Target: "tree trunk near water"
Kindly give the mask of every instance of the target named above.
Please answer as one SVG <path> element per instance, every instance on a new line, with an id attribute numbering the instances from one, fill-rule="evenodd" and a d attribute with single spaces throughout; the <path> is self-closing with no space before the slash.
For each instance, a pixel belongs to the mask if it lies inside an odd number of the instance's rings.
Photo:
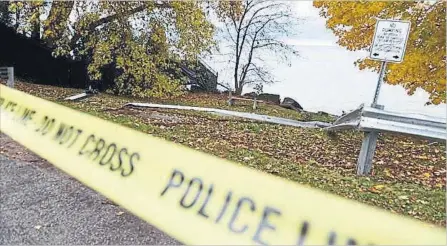
<path id="1" fill-rule="evenodd" d="M 242 91 L 243 87 L 241 86 L 237 87 L 235 90 L 235 94 L 237 95 L 241 95 L 242 93 Z"/>

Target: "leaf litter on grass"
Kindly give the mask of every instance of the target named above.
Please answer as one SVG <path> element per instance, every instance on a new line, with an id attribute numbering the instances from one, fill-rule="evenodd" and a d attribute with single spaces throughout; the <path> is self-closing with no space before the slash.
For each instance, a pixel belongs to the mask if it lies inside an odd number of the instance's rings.
<path id="1" fill-rule="evenodd" d="M 253 112 L 250 105 L 240 105 L 233 107 L 226 106 L 226 97 L 222 95 L 188 94 L 172 99 L 135 99 L 104 94 L 98 95 L 79 102 L 67 102 L 60 99 L 82 91 L 77 90 L 18 82 L 16 87 L 26 92 L 129 127 L 160 137 L 224 158 L 235 161 L 252 168 L 359 201 L 386 209 L 392 212 L 406 215 L 440 225 L 445 225 L 445 189 L 446 185 L 445 144 L 429 144 L 425 141 L 409 137 L 385 134 L 380 134 L 374 159 L 372 177 L 359 177 L 355 175 L 356 163 L 362 140 L 362 134 L 355 131 L 349 131 L 330 136 L 322 129 L 309 129 L 263 123 L 242 119 L 218 116 L 203 112 L 153 109 L 122 108 L 125 103 L 145 100 L 155 103 L 165 103 L 194 106 L 214 107 L 233 110 Z M 321 116 L 310 113 L 302 114 L 273 105 L 260 105 L 261 109 L 254 112 L 299 120 L 306 119 L 313 120 Z"/>

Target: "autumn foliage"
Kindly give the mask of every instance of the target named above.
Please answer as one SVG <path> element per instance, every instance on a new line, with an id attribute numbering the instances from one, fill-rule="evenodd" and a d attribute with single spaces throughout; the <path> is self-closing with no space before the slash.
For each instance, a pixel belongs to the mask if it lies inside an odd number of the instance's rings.
<path id="1" fill-rule="evenodd" d="M 215 42 L 213 38 L 214 28 L 207 15 L 207 9 L 215 10 L 221 14 L 225 14 L 227 6 L 217 1 L 206 2 L 198 1 L 47 1 L 8 1 L 0 2 L 0 21 L 12 28 L 18 33 L 38 40 L 47 45 L 52 51 L 54 56 L 63 56 L 75 59 L 88 61 L 88 74 L 91 80 L 100 80 L 104 78 L 105 70 L 113 72 L 107 73 L 113 79 L 113 92 L 120 94 L 127 94 L 135 96 L 158 96 L 175 95 L 179 92 L 184 81 L 181 76 L 177 76 L 179 68 L 176 63 L 185 61 L 192 62 L 196 60 L 198 55 L 211 49 Z"/>
<path id="2" fill-rule="evenodd" d="M 403 86 L 411 96 L 419 87 L 430 94 L 429 104 L 438 104 L 446 102 L 446 1 L 440 1 L 433 2 L 381 1 L 315 1 L 314 6 L 320 9 L 320 15 L 327 19 L 326 26 L 339 38 L 338 44 L 352 51 L 359 50 L 367 50 L 371 44 L 377 19 L 398 19 L 411 21 L 411 27 L 404 60 L 401 64 L 389 64 L 386 73 L 385 81 L 390 84 Z M 380 62 L 365 58 L 359 60 L 355 63 L 361 70 L 366 69 L 379 70 Z"/>

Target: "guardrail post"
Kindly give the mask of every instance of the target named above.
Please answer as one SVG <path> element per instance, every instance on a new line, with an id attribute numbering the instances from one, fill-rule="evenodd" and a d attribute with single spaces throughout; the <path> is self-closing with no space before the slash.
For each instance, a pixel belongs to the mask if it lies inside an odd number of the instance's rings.
<path id="1" fill-rule="evenodd" d="M 229 95 L 228 104 L 229 106 L 233 106 L 234 104 L 234 99 L 232 97 L 232 93 L 230 88 L 229 90 Z"/>
<path id="2" fill-rule="evenodd" d="M 8 77 L 7 84 L 8 87 L 14 88 L 14 68 L 12 67 L 8 67 L 7 69 L 8 73 Z"/>
<path id="3" fill-rule="evenodd" d="M 370 173 L 372 165 L 372 161 L 374 156 L 377 141 L 378 137 L 378 132 L 372 131 L 374 132 L 365 132 L 365 133 L 357 163 L 357 175 L 367 175 Z"/>
<path id="4" fill-rule="evenodd" d="M 258 98 L 254 97 L 253 108 L 253 110 L 256 110 L 257 108 L 257 99 Z"/>

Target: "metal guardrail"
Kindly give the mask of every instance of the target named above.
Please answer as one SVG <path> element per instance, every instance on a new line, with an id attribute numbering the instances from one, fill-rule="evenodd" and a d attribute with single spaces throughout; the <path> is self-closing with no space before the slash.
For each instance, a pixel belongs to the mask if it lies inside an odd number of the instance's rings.
<path id="1" fill-rule="evenodd" d="M 87 93 L 84 93 L 86 92 L 78 94 L 71 96 L 67 97 L 63 100 L 73 101 L 77 101 L 88 97 L 92 95 Z"/>
<path id="2" fill-rule="evenodd" d="M 404 134 L 437 141 L 446 141 L 447 136 L 446 125 L 447 119 L 415 114 L 406 114 L 382 110 L 367 106 L 361 105 L 359 108 L 343 116 L 333 123 L 333 125 L 325 129 L 334 131 L 338 130 L 355 129 L 362 131 L 369 132 L 374 131 L 396 133 Z"/>
<path id="3" fill-rule="evenodd" d="M 93 89 L 91 85 L 90 85 L 88 89 L 87 89 L 82 93 L 70 96 L 65 98 L 64 100 L 73 101 L 77 101 L 96 95 L 94 94 L 98 94 L 98 90 L 97 89 Z"/>
<path id="4" fill-rule="evenodd" d="M 7 79 L 7 86 L 13 88 L 14 86 L 14 68 L 12 67 L 0 67 L 0 78 L 3 79 Z"/>
<path id="5" fill-rule="evenodd" d="M 204 112 L 215 113 L 220 115 L 237 117 L 276 124 L 286 125 L 290 126 L 310 128 L 321 128 L 326 127 L 330 125 L 329 123 L 315 121 L 307 122 L 299 121 L 277 117 L 265 115 L 250 113 L 233 111 L 213 108 L 195 107 L 191 106 L 171 105 L 158 104 L 144 103 L 128 103 L 123 106 L 126 107 L 140 107 L 155 108 L 168 109 L 187 110 L 191 110 Z"/>
<path id="6" fill-rule="evenodd" d="M 447 119 L 416 114 L 407 114 L 387 111 L 363 105 L 335 121 L 332 126 L 324 128 L 329 131 L 335 131 L 352 129 L 356 129 L 365 132 L 365 136 L 363 140 L 361 149 L 357 163 L 357 174 L 362 175 L 369 174 L 372 166 L 372 161 L 374 154 L 379 131 L 380 132 L 397 133 L 437 141 L 445 142 L 447 137 L 446 121 Z"/>

